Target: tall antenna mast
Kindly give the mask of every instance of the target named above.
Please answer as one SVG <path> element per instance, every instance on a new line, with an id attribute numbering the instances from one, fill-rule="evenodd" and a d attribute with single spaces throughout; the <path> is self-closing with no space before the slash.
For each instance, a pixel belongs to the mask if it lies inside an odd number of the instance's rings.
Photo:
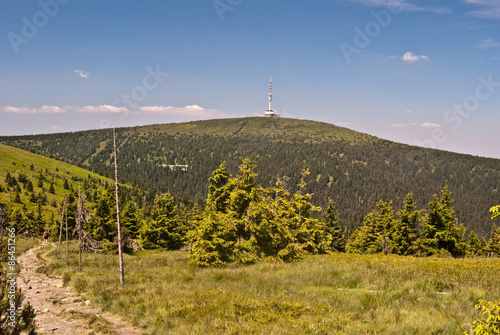
<path id="1" fill-rule="evenodd" d="M 271 116 L 273 116 L 275 112 L 272 108 L 272 77 L 270 77 L 270 83 L 269 100 L 269 106 L 268 110 L 266 110 L 265 114 Z"/>

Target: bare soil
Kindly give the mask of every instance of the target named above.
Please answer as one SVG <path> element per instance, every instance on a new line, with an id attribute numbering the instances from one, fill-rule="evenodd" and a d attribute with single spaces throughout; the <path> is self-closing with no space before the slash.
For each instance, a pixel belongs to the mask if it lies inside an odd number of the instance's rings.
<path id="1" fill-rule="evenodd" d="M 63 287 L 63 282 L 61 276 L 50 276 L 36 272 L 39 267 L 49 265 L 45 261 L 37 259 L 36 252 L 45 245 L 41 244 L 31 249 L 17 258 L 21 268 L 18 277 L 18 286 L 22 291 L 25 297 L 23 304 L 28 302 L 34 307 L 36 314 L 36 334 L 57 334 L 64 335 L 89 334 L 141 335 L 140 331 L 122 320 L 118 317 L 106 312 L 102 313 L 92 306 L 92 303 L 68 287 Z"/>

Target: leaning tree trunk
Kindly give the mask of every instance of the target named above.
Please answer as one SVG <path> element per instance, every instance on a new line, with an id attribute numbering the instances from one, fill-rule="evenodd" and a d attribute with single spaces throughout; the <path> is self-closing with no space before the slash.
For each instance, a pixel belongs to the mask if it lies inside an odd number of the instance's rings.
<path id="1" fill-rule="evenodd" d="M 116 139 L 115 130 L 113 127 L 113 135 L 114 155 L 115 177 L 115 194 L 116 202 L 117 224 L 117 240 L 118 244 L 119 264 L 119 270 L 120 282 L 123 286 L 124 282 L 124 267 L 123 263 L 122 242 L 121 236 L 120 213 L 119 209 L 118 186 L 118 175 L 117 158 Z"/>

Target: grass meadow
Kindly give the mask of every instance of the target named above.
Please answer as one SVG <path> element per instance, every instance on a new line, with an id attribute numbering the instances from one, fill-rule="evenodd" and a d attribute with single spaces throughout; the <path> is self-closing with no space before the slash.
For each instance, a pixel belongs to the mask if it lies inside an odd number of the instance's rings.
<path id="1" fill-rule="evenodd" d="M 125 285 L 120 287 L 118 273 L 118 256 L 89 253 L 84 255 L 83 272 L 78 272 L 76 244 L 71 243 L 71 263 L 67 265 L 64 251 L 57 257 L 53 246 L 42 250 L 39 256 L 53 263 L 42 271 L 63 276 L 65 283 L 85 295 L 97 308 L 118 314 L 141 329 L 146 334 L 396 334 L 459 334 L 470 329 L 472 320 L 481 316 L 474 306 L 479 299 L 493 300 L 500 298 L 500 259 L 484 259 L 419 258 L 395 256 L 339 254 L 307 257 L 304 261 L 291 264 L 264 262 L 250 266 L 200 269 L 186 263 L 186 251 L 166 252 L 142 251 L 132 255 L 125 255 Z"/>

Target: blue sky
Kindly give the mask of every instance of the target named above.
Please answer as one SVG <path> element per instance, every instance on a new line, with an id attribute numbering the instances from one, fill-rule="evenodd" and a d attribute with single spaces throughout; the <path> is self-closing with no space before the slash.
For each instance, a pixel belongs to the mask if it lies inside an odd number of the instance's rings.
<path id="1" fill-rule="evenodd" d="M 273 107 L 284 116 L 328 122 L 399 142 L 483 156 L 500 158 L 498 125 L 500 120 L 500 2 L 496 0 L 256 0 L 208 0 L 120 1 L 44 0 L 36 1 L 0 0 L 0 133 L 6 135 L 58 132 L 216 118 L 254 116 L 267 110 L 268 78 L 273 75 Z"/>

